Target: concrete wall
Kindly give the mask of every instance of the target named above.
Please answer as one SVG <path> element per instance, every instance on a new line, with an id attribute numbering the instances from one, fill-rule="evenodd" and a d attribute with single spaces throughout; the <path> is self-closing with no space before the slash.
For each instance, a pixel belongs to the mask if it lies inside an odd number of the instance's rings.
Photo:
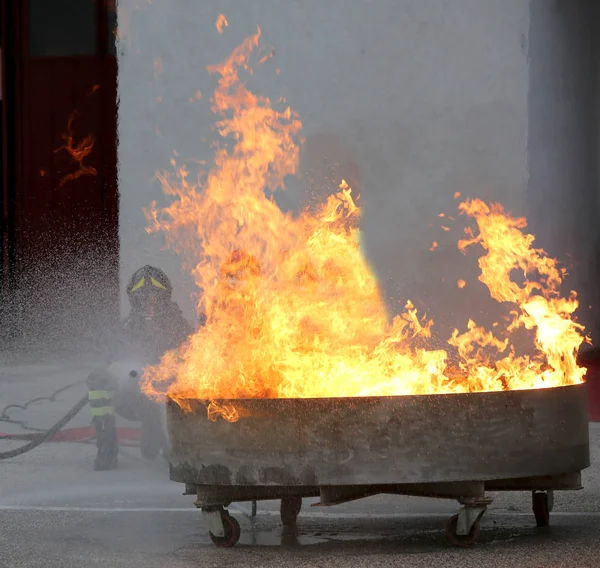
<path id="1" fill-rule="evenodd" d="M 223 60 L 242 39 L 261 25 L 263 50 L 275 49 L 275 56 L 257 69 L 250 86 L 277 100 L 282 94 L 303 119 L 306 140 L 299 179 L 291 182 L 287 195 L 277 197 L 287 206 L 301 205 L 311 191 L 330 192 L 341 176 L 349 179 L 361 193 L 364 210 L 364 246 L 393 309 L 407 297 L 428 308 L 443 332 L 486 310 L 486 291 L 476 280 L 475 255 L 464 258 L 455 249 L 464 224 L 457 221 L 446 234 L 437 213 L 455 211 L 454 193 L 500 201 L 517 214 L 530 216 L 544 246 L 562 258 L 579 248 L 583 230 L 578 215 L 591 213 L 586 204 L 571 210 L 563 225 L 554 222 L 569 206 L 572 194 L 589 183 L 589 156 L 579 150 L 588 135 L 580 102 L 585 96 L 585 68 L 571 65 L 586 51 L 585 39 L 576 35 L 585 20 L 575 2 L 556 0 L 326 0 L 268 0 L 160 1 L 120 0 L 119 15 L 123 37 L 119 48 L 121 244 L 122 286 L 136 267 L 148 262 L 162 266 L 173 277 L 177 299 L 191 317 L 194 290 L 190 276 L 182 272 L 177 258 L 162 249 L 162 236 L 147 236 L 142 208 L 154 200 L 166 203 L 154 173 L 168 168 L 174 149 L 182 160 L 210 160 L 211 115 L 208 100 L 217 80 L 206 72 L 206 66 Z M 214 27 L 219 13 L 225 13 L 230 25 L 221 36 Z M 457 290 L 456 279 L 466 278 L 468 288 Z M 428 250 L 434 240 L 440 243 L 436 253 Z M 200 101 L 193 98 L 199 89 L 204 95 Z"/>

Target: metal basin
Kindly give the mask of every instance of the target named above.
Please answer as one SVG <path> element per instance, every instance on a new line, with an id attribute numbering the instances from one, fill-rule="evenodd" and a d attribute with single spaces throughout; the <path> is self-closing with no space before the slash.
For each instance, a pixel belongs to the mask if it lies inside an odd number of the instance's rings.
<path id="1" fill-rule="evenodd" d="M 238 422 L 210 421 L 202 401 L 188 401 L 192 411 L 183 411 L 172 399 L 167 402 L 167 422 L 171 441 L 170 478 L 186 485 L 186 494 L 195 494 L 212 539 L 217 546 L 233 547 L 240 537 L 240 523 L 224 508 L 234 501 L 253 501 L 253 515 L 257 500 L 280 499 L 282 524 L 294 526 L 304 497 L 320 496 L 319 505 L 333 505 L 381 493 L 456 499 L 463 506 L 446 524 L 446 536 L 454 546 L 472 546 L 479 534 L 479 522 L 492 500 L 485 491 L 532 491 L 532 508 L 538 526 L 548 526 L 555 489 L 581 489 L 581 471 L 590 465 L 586 384 L 550 389 L 443 395 L 310 399 L 249 399 L 218 402 L 233 404 L 242 416 Z"/>
<path id="2" fill-rule="evenodd" d="M 233 424 L 219 418 L 216 422 L 208 421 L 205 404 L 191 400 L 192 412 L 184 412 L 173 400 L 167 403 L 167 422 L 172 445 L 170 474 L 172 480 L 189 484 L 227 486 L 311 486 L 400 484 L 496 480 L 555 475 L 579 471 L 589 466 L 588 420 L 586 388 L 584 384 L 548 389 L 443 395 L 310 399 L 251 399 L 230 401 L 243 417 Z"/>

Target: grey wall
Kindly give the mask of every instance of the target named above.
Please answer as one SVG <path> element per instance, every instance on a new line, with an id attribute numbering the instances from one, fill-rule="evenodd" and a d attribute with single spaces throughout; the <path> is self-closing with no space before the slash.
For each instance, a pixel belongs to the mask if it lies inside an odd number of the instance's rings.
<path id="1" fill-rule="evenodd" d="M 275 56 L 257 68 L 249 85 L 277 100 L 282 94 L 303 119 L 305 142 L 299 179 L 291 181 L 287 195 L 277 198 L 288 207 L 303 204 L 311 192 L 329 193 L 344 176 L 362 193 L 365 250 L 394 310 L 409 296 L 434 316 L 444 337 L 449 326 L 464 325 L 468 316 L 489 320 L 487 293 L 477 281 L 474 253 L 465 258 L 455 250 L 464 223 L 457 221 L 448 234 L 440 228 L 439 212 L 455 212 L 454 192 L 500 201 L 517 215 L 529 215 L 543 245 L 563 259 L 577 250 L 585 232 L 578 213 L 589 216 L 590 208 L 582 202 L 556 225 L 556 217 L 570 207 L 571 196 L 591 182 L 582 171 L 581 161 L 590 160 L 581 148 L 586 136 L 586 116 L 579 105 L 585 97 L 586 65 L 573 65 L 586 50 L 586 40 L 576 33 L 586 21 L 573 2 L 549 0 L 334 0 L 272 0 L 156 1 L 121 0 L 118 8 L 123 36 L 119 50 L 121 246 L 122 285 L 134 269 L 146 262 L 158 264 L 170 273 L 177 289 L 176 298 L 190 316 L 193 310 L 194 285 L 174 255 L 161 249 L 163 238 L 145 234 L 143 208 L 153 200 L 166 203 L 154 172 L 168 168 L 175 149 L 180 160 L 210 160 L 211 115 L 208 101 L 217 81 L 205 71 L 207 65 L 221 61 L 247 35 L 261 25 L 264 54 L 273 47 Z M 219 13 L 225 13 L 230 25 L 221 36 L 214 27 Z M 468 288 L 457 290 L 456 279 L 466 278 Z M 441 244 L 436 252 L 428 250 L 434 240 Z M 200 101 L 193 98 L 199 89 L 204 95 Z"/>

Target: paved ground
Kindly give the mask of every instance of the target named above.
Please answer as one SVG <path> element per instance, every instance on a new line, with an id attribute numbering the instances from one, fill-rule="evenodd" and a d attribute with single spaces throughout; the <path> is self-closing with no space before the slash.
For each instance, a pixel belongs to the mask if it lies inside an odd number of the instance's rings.
<path id="1" fill-rule="evenodd" d="M 275 503 L 260 502 L 258 517 L 250 519 L 247 505 L 236 505 L 233 512 L 242 525 L 243 535 L 236 549 L 220 550 L 212 545 L 189 496 L 182 496 L 182 487 L 169 481 L 166 463 L 145 463 L 136 447 L 122 447 L 120 470 L 111 472 L 94 472 L 91 467 L 95 449 L 91 444 L 48 443 L 20 457 L 0 462 L 0 567 L 116 567 L 178 568 L 203 566 L 354 567 L 471 567 L 551 568 L 600 566 L 600 465 L 600 425 L 591 424 L 592 467 L 584 473 L 584 491 L 557 494 L 551 529 L 536 529 L 528 494 L 500 494 L 483 518 L 481 539 L 474 549 L 459 550 L 448 547 L 443 534 L 444 523 L 459 507 L 454 502 L 398 497 L 377 497 L 325 510 L 312 508 L 306 499 L 296 533 L 288 534 L 281 528 Z M 0 368 L 0 402 L 21 404 L 84 377 L 94 361 L 23 366 L 6 364 Z M 24 410 L 13 408 L 9 415 L 37 427 L 48 427 L 71 407 L 86 390 L 78 385 L 59 396 L 55 402 L 41 401 Z M 89 425 L 89 415 L 85 411 L 73 421 L 75 426 Z M 20 431 L 17 426 L 0 422 L 0 431 Z M 14 442 L 0 442 L 0 451 L 16 446 Z"/>

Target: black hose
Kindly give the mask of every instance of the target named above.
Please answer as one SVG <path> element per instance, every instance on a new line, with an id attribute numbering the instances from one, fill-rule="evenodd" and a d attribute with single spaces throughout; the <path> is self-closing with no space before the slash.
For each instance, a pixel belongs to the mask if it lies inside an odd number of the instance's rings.
<path id="1" fill-rule="evenodd" d="M 10 404 L 5 406 L 0 414 L 0 422 L 4 422 L 18 426 L 23 429 L 43 434 L 47 430 L 32 427 L 28 425 L 23 421 L 11 419 L 8 414 L 9 409 L 19 409 L 25 411 L 31 405 L 38 402 L 43 401 L 55 402 L 58 395 L 72 388 L 81 384 L 85 384 L 85 381 L 77 381 L 77 382 L 67 385 L 56 390 L 49 396 L 38 397 L 28 401 L 23 404 Z M 4 436 L 2 437 L 5 439 L 8 437 Z M 33 437 L 29 436 L 29 440 Z"/>
<path id="2" fill-rule="evenodd" d="M 60 430 L 75 416 L 88 404 L 88 395 L 86 394 L 67 414 L 48 430 L 38 435 L 28 443 L 16 449 L 0 453 L 0 460 L 9 459 L 20 455 L 32 450 L 47 440 L 51 438 Z"/>

